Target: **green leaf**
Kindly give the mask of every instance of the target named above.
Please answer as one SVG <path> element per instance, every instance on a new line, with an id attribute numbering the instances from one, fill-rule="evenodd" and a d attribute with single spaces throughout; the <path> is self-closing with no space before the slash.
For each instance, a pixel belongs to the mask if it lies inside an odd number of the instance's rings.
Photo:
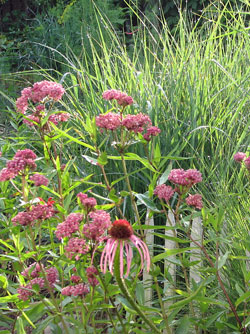
<path id="1" fill-rule="evenodd" d="M 221 257 L 219 257 L 218 264 L 218 269 L 221 269 L 224 265 L 225 264 L 229 254 L 229 251 L 228 251 Z"/>
<path id="2" fill-rule="evenodd" d="M 131 158 L 131 160 L 139 161 L 140 162 L 148 169 L 149 169 L 155 173 L 156 172 L 158 173 L 155 169 L 149 162 L 147 159 L 143 158 L 142 158 L 136 154 L 134 153 L 126 153 L 126 155 L 124 156 Z"/>
<path id="3" fill-rule="evenodd" d="M 146 194 L 134 194 L 135 196 L 141 203 L 137 203 L 139 206 L 139 204 L 143 204 L 149 209 L 154 212 L 156 212 L 160 213 L 161 211 L 157 209 L 157 208 L 154 203 L 153 200 L 148 197 L 148 193 L 144 193 Z"/>
<path id="4" fill-rule="evenodd" d="M 237 299 L 235 303 L 236 307 L 238 307 L 238 305 L 244 301 L 245 302 L 250 299 L 250 291 L 246 291 L 248 292 L 245 292 L 242 296 Z"/>
<path id="5" fill-rule="evenodd" d="M 85 155 L 82 155 L 83 158 L 87 161 L 93 165 L 98 165 L 99 161 L 98 163 L 98 159 Z"/>
<path id="6" fill-rule="evenodd" d="M 179 324 L 175 332 L 177 334 L 185 334 L 189 333 L 189 330 L 191 323 L 188 317 L 189 316 L 185 316 L 178 321 Z"/>
<path id="7" fill-rule="evenodd" d="M 0 286 L 4 289 L 6 289 L 8 286 L 8 281 L 6 277 L 2 275 L 0 277 Z"/>
<path id="8" fill-rule="evenodd" d="M 100 156 L 99 156 L 97 160 L 100 165 L 104 165 L 103 166 L 107 164 L 108 160 L 107 159 L 107 154 L 106 152 L 102 152 Z"/>
<path id="9" fill-rule="evenodd" d="M 153 257 L 152 261 L 153 263 L 161 260 L 169 256 L 180 254 L 187 251 L 195 249 L 197 249 L 197 247 L 188 247 L 186 248 L 174 249 L 170 249 L 163 253 L 157 255 Z"/>
<path id="10" fill-rule="evenodd" d="M 61 134 L 65 137 L 69 138 L 70 140 L 75 142 L 80 145 L 88 148 L 94 151 L 95 151 L 95 148 L 92 146 L 82 141 L 80 141 L 80 140 L 73 137 L 64 131 L 60 129 L 57 127 L 56 126 L 56 125 L 51 122 L 50 125 L 51 123 L 51 125 L 54 129 L 55 130 Z"/>
<path id="11" fill-rule="evenodd" d="M 18 317 L 17 320 L 15 328 L 16 329 L 18 334 L 26 334 L 26 332 L 24 328 L 23 321 L 21 317 Z"/>
<path id="12" fill-rule="evenodd" d="M 172 162 L 170 162 L 167 168 L 159 179 L 158 184 L 160 185 L 164 184 L 167 180 L 171 170 L 172 170 Z"/>

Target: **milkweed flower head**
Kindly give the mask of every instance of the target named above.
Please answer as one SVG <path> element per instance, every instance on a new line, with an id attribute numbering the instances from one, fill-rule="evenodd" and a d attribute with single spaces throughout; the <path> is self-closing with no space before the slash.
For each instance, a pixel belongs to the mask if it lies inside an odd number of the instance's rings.
<path id="1" fill-rule="evenodd" d="M 96 126 L 102 129 L 110 130 L 113 131 L 121 127 L 121 118 L 119 114 L 115 114 L 115 113 L 110 112 L 104 115 L 100 115 L 96 117 Z"/>
<path id="2" fill-rule="evenodd" d="M 82 205 L 83 205 L 87 212 L 89 212 L 94 209 L 94 208 L 97 204 L 96 199 L 92 197 L 88 197 L 88 195 L 83 193 L 78 193 L 77 197 L 78 197 Z"/>
<path id="3" fill-rule="evenodd" d="M 250 157 L 249 157 L 245 159 L 244 162 L 245 166 L 248 171 L 250 171 Z"/>
<path id="4" fill-rule="evenodd" d="M 109 236 L 101 256 L 100 263 L 101 272 L 106 273 L 107 269 L 113 274 L 113 269 L 116 252 L 118 248 L 120 252 L 120 276 L 123 277 L 124 272 L 124 268 L 123 253 L 125 250 L 126 257 L 127 269 L 125 277 L 129 276 L 133 254 L 131 244 L 137 249 L 140 255 L 141 261 L 141 270 L 146 262 L 146 267 L 148 272 L 150 268 L 150 257 L 149 252 L 147 246 L 141 239 L 134 235 L 133 229 L 129 222 L 125 220 L 121 219 L 113 222 L 109 231 Z"/>
<path id="5" fill-rule="evenodd" d="M 203 205 L 202 200 L 202 195 L 198 194 L 193 195 L 189 194 L 190 195 L 186 198 L 186 202 L 189 206 L 193 206 L 198 209 L 202 209 Z"/>
<path id="6" fill-rule="evenodd" d="M 61 295 L 71 296 L 75 296 L 75 297 L 79 296 L 83 297 L 87 295 L 89 293 L 89 289 L 87 285 L 85 283 L 81 283 L 73 286 L 70 285 L 63 288 L 61 292 L 63 294 Z"/>
<path id="7" fill-rule="evenodd" d="M 77 238 L 70 238 L 66 247 L 65 246 L 66 256 L 71 259 L 74 258 L 76 259 L 74 260 L 79 260 L 81 255 L 81 254 L 85 254 L 88 252 L 89 248 L 87 244 L 86 245 L 86 240 L 81 238 L 75 237 Z"/>
<path id="8" fill-rule="evenodd" d="M 43 186 L 48 186 L 49 182 L 49 180 L 43 175 L 39 174 L 35 174 L 31 176 L 30 179 L 30 180 L 34 181 L 34 185 L 38 187 L 38 186 L 45 185 Z"/>
<path id="9" fill-rule="evenodd" d="M 122 124 L 128 131 L 132 131 L 135 133 L 140 133 L 144 131 L 142 130 L 149 128 L 152 124 L 151 120 L 150 120 L 149 116 L 148 116 L 144 114 L 141 113 L 134 115 L 128 115 L 122 120 Z"/>
<path id="10" fill-rule="evenodd" d="M 98 273 L 97 269 L 93 266 L 86 268 L 86 270 L 87 278 L 90 285 L 94 287 L 98 285 L 99 283 L 98 279 L 95 277 L 99 274 Z"/>
<path id="11" fill-rule="evenodd" d="M 72 214 L 68 215 L 64 222 L 61 223 L 57 225 L 57 228 L 55 232 L 57 238 L 60 239 L 64 238 L 65 237 L 69 237 L 75 232 L 79 231 L 79 224 L 82 220 L 83 219 L 83 215 L 79 213 L 70 213 Z"/>
<path id="12" fill-rule="evenodd" d="M 154 193 L 159 199 L 163 199 L 167 202 L 171 199 L 174 194 L 174 191 L 172 187 L 171 186 L 167 186 L 164 184 L 160 185 L 159 185 L 155 187 Z"/>
<path id="13" fill-rule="evenodd" d="M 144 139 L 148 141 L 150 141 L 151 140 L 153 136 L 157 136 L 161 131 L 158 127 L 154 126 L 150 127 L 146 130 L 146 132 L 143 136 Z"/>
<path id="14" fill-rule="evenodd" d="M 198 170 L 194 169 L 185 170 L 183 169 L 172 169 L 168 177 L 168 180 L 173 183 L 180 186 L 186 186 L 190 187 L 202 181 L 202 175 Z"/>
<path id="15" fill-rule="evenodd" d="M 85 224 L 83 228 L 83 233 L 85 237 L 91 240 L 96 241 L 101 241 L 104 235 L 110 226 L 111 222 L 109 213 L 108 213 L 103 210 L 97 210 L 89 213 L 88 216 L 91 220 L 90 222 Z"/>
<path id="16" fill-rule="evenodd" d="M 127 94 L 118 90 L 112 89 L 104 92 L 102 96 L 104 100 L 116 100 L 118 104 L 125 107 L 126 106 L 133 104 L 134 102 L 132 97 L 127 95 Z"/>
<path id="17" fill-rule="evenodd" d="M 237 162 L 241 163 L 246 157 L 246 154 L 242 152 L 237 152 L 233 157 L 233 159 Z"/>

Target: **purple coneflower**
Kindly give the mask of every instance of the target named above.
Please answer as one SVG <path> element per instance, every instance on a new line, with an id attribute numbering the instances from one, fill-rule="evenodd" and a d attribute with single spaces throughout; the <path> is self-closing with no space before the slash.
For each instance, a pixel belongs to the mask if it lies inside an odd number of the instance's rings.
<path id="1" fill-rule="evenodd" d="M 101 271 L 105 274 L 107 270 L 107 266 L 109 266 L 109 270 L 113 275 L 113 268 L 116 251 L 119 246 L 120 248 L 120 277 L 123 277 L 124 265 L 123 258 L 123 254 L 124 248 L 126 255 L 127 269 L 125 277 L 127 277 L 130 271 L 131 263 L 133 255 L 132 248 L 130 242 L 136 247 L 140 255 L 141 259 L 141 268 L 143 267 L 145 260 L 147 265 L 147 272 L 150 268 L 150 257 L 149 252 L 147 246 L 141 239 L 134 235 L 133 229 L 128 221 L 120 219 L 113 222 L 111 227 L 109 231 L 109 237 L 107 241 L 106 245 L 102 253 L 100 264 Z"/>

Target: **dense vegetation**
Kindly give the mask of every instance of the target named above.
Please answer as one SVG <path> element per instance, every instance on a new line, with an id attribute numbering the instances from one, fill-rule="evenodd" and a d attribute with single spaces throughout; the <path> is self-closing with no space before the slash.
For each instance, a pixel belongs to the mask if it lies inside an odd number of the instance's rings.
<path id="1" fill-rule="evenodd" d="M 122 8 L 118 2 L 80 0 L 66 3 L 59 1 L 51 3 L 44 1 L 38 11 L 27 1 L 26 6 L 33 10 L 29 17 L 29 25 L 19 26 L 23 19 L 16 20 L 17 26 L 2 26 L 1 52 L 5 55 L 1 59 L 1 111 L 0 168 L 12 165 L 13 157 L 28 149 L 36 153 L 37 172 L 49 179 L 50 185 L 34 186 L 33 171 L 28 168 L 14 178 L 0 183 L 0 218 L 1 228 L 0 253 L 1 263 L 0 272 L 1 302 L 0 327 L 3 333 L 42 333 L 49 326 L 54 333 L 74 333 L 157 333 L 165 331 L 171 333 L 249 333 L 249 228 L 249 168 L 247 164 L 249 153 L 249 71 L 250 47 L 248 22 L 250 9 L 247 1 L 210 2 L 200 1 L 187 1 L 178 12 L 172 2 L 161 1 L 162 9 L 153 15 L 154 1 L 127 2 Z M 63 224 L 71 213 L 85 215 L 89 213 L 82 203 L 86 198 L 76 195 L 82 192 L 94 197 L 98 204 L 95 210 L 106 210 L 112 220 L 126 218 L 140 237 L 148 243 L 153 266 L 148 274 L 144 268 L 143 279 L 138 277 L 141 258 L 135 251 L 129 277 L 121 281 L 117 257 L 114 253 L 115 267 L 114 276 L 99 266 L 100 254 L 106 249 L 103 244 L 86 240 L 91 250 L 97 249 L 94 259 L 99 285 L 90 287 L 91 293 L 78 297 L 61 293 L 74 275 L 79 275 L 81 284 L 89 283 L 85 268 L 93 264 L 89 254 L 80 253 L 80 261 L 67 255 L 67 236 L 60 239 L 58 224 Z M 23 89 L 43 80 L 61 83 L 55 85 L 63 95 L 52 103 L 49 98 L 42 102 L 47 113 L 41 114 L 41 124 L 27 124 L 29 114 L 17 113 L 16 100 Z M 129 128 L 118 128 L 117 134 L 99 126 L 95 119 L 99 114 L 106 116 L 108 112 L 123 113 L 123 117 L 143 115 L 144 119 L 162 131 L 148 143 L 141 133 L 126 132 Z M 163 202 L 155 188 L 159 185 L 171 185 L 171 170 L 191 169 L 199 182 L 187 191 L 203 194 L 203 209 L 199 203 L 194 207 L 188 205 L 186 188 L 178 188 L 170 201 Z M 34 199 L 50 210 L 53 205 L 56 215 L 29 225 L 18 223 L 17 215 L 21 212 L 32 212 L 37 205 Z M 32 273 L 34 263 L 38 264 L 39 282 L 52 270 L 58 276 L 54 290 L 45 282 L 41 291 L 38 284 L 29 285 L 28 274 Z M 102 93 L 113 89 L 124 91 L 133 98 L 121 112 L 120 105 L 103 100 Z M 194 218 L 202 222 L 202 247 L 197 247 L 191 234 Z M 241 163 L 237 163 L 233 158 L 237 151 L 244 153 Z M 20 287 L 26 284 L 27 300 L 23 299 Z M 176 225 L 165 215 L 169 212 L 174 213 Z M 197 283 L 188 275 L 194 270 L 199 279 Z M 166 249 L 168 241 L 175 242 L 175 250 Z M 35 156 L 28 150 L 30 157 L 29 166 L 33 166 Z M 150 285 L 153 290 L 149 300 L 146 291 Z M 171 275 L 174 264 L 176 272 L 176 282 Z M 145 230 L 151 238 L 143 239 Z M 38 105 L 30 100 L 32 109 Z"/>

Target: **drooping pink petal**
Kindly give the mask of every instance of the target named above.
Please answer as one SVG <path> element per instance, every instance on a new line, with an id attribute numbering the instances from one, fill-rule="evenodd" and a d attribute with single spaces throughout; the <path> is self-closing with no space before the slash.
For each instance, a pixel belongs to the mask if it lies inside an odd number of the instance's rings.
<path id="1" fill-rule="evenodd" d="M 132 258 L 133 256 L 132 249 L 129 243 L 125 242 L 125 248 L 127 256 L 127 269 L 125 277 L 128 277 L 130 271 Z"/>

